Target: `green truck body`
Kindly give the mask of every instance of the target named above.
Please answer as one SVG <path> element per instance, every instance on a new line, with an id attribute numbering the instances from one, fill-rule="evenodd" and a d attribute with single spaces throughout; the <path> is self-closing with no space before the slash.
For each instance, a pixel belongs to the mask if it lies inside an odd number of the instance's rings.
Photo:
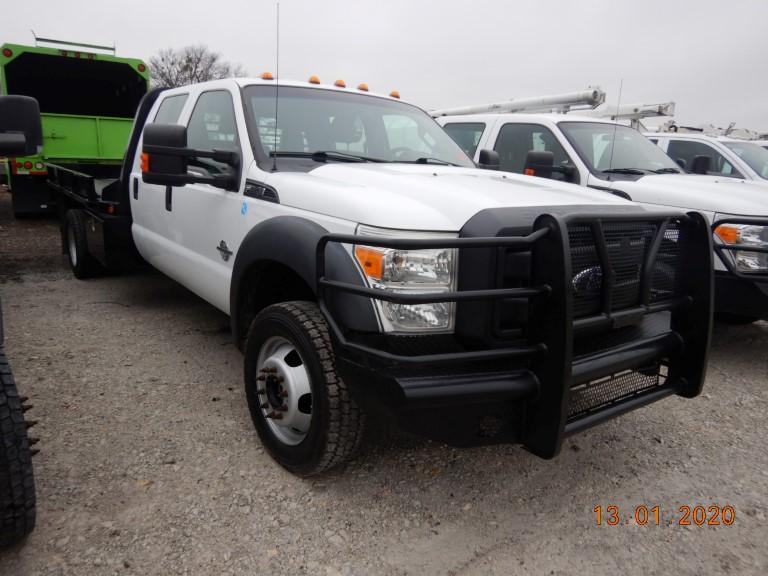
<path id="1" fill-rule="evenodd" d="M 103 175 L 119 170 L 131 130 L 134 114 L 149 85 L 149 69 L 141 60 L 82 50 L 73 43 L 64 48 L 34 47 L 16 44 L 0 45 L 0 94 L 20 94 L 35 97 L 40 104 L 44 140 L 43 149 L 37 156 L 8 159 L 7 182 L 13 195 L 14 212 L 18 215 L 55 211 L 55 203 L 47 183 L 47 163 L 69 165 L 81 170 L 96 172 Z"/>

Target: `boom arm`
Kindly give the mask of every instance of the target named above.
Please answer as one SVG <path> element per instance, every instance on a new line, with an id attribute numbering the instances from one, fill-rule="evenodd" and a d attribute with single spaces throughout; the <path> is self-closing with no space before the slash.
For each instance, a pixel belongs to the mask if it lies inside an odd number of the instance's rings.
<path id="1" fill-rule="evenodd" d="M 492 113 L 532 112 L 537 111 L 558 111 L 565 112 L 574 108 L 583 109 L 595 108 L 605 102 L 605 92 L 598 88 L 591 88 L 587 90 L 540 97 L 520 98 L 490 104 L 450 108 L 435 110 L 430 112 L 431 117 Z"/>

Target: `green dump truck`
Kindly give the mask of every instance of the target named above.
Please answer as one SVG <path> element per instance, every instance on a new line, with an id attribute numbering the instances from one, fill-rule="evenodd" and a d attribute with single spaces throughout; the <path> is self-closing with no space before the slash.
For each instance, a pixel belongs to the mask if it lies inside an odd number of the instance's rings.
<path id="1" fill-rule="evenodd" d="M 123 58 L 93 50 L 112 50 L 101 46 L 38 39 L 38 43 L 55 44 L 62 47 L 27 46 L 15 44 L 3 44 L 0 48 L 0 94 L 33 96 L 40 104 L 44 141 L 42 152 L 37 155 L 9 159 L 6 179 L 13 196 L 14 215 L 27 215 L 55 211 L 55 199 L 47 184 L 48 164 L 62 165 L 97 176 L 102 173 L 106 176 L 119 169 L 131 130 L 134 115 L 140 101 L 149 87 L 149 69 L 140 59 Z"/>

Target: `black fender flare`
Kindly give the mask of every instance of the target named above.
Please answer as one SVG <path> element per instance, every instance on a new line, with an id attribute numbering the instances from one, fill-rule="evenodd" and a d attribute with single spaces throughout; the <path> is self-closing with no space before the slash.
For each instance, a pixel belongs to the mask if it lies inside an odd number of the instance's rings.
<path id="1" fill-rule="evenodd" d="M 232 333 L 236 339 L 248 328 L 240 326 L 239 314 L 241 299 L 247 296 L 242 290 L 243 282 L 252 267 L 264 262 L 276 262 L 290 269 L 302 279 L 317 296 L 316 251 L 318 240 L 330 232 L 316 223 L 304 218 L 293 216 L 278 216 L 264 221 L 253 227 L 244 238 L 237 252 L 233 269 L 230 291 L 230 314 Z M 336 291 L 326 291 L 326 300 L 329 311 L 339 325 L 351 330 L 365 332 L 379 332 L 379 325 L 373 305 L 369 298 Z M 326 246 L 326 276 L 331 279 L 365 286 L 362 275 L 357 266 L 341 244 L 331 243 Z"/>

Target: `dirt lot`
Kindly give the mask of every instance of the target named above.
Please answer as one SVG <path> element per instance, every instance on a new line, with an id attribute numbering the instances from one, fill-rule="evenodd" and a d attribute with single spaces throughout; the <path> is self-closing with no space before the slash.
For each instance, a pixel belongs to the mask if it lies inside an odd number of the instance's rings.
<path id="1" fill-rule="evenodd" d="M 227 317 L 170 280 L 152 272 L 80 282 L 72 279 L 61 254 L 54 223 L 11 220 L 8 195 L 0 191 L 0 289 L 6 321 L 7 349 L 20 387 L 32 400 L 42 452 L 34 458 L 38 492 L 38 526 L 25 545 L 0 553 L 0 574 L 408 574 L 768 574 L 768 324 L 717 328 L 705 394 L 692 402 L 673 397 L 569 440 L 558 460 L 544 461 L 511 446 L 458 450 L 420 440 L 370 448 L 345 470 L 311 481 L 296 479 L 275 465 L 263 451 L 250 422 L 241 381 L 242 357 L 230 343 Z M 678 526 L 680 505 L 733 505 L 737 519 L 732 526 Z M 662 527 L 627 522 L 637 505 L 661 506 Z M 616 526 L 596 526 L 594 506 L 618 505 L 624 522 Z"/>

